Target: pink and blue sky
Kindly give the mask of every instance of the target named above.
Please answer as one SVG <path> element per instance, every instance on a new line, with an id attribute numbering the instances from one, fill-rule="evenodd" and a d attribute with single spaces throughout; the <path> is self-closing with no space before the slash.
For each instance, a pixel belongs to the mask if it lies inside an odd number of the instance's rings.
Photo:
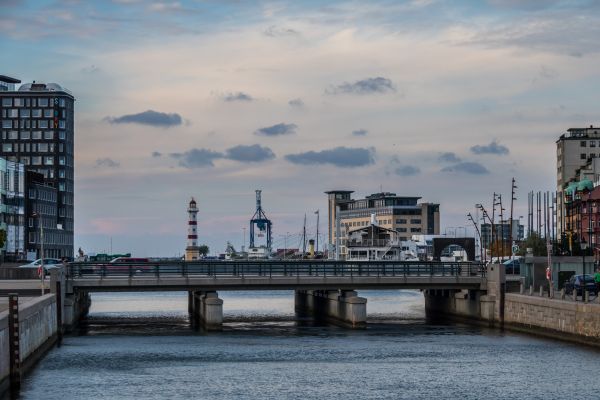
<path id="1" fill-rule="evenodd" d="M 555 188 L 555 139 L 568 128 L 600 123 L 597 97 L 600 87 L 600 1 L 487 0 L 482 2 L 429 0 L 395 1 L 144 1 L 140 0 L 70 1 L 0 0 L 0 73 L 29 81 L 57 82 L 71 90 L 76 98 L 76 246 L 93 253 L 108 250 L 111 237 L 114 251 L 146 256 L 182 254 L 186 243 L 186 205 L 192 195 L 199 201 L 199 241 L 208 244 L 213 252 L 223 252 L 227 239 L 240 248 L 243 229 L 254 212 L 254 189 L 263 189 L 263 206 L 274 224 L 275 247 L 284 247 L 284 235 L 289 232 L 288 245 L 296 247 L 305 212 L 309 217 L 309 233 L 315 230 L 314 210 L 322 209 L 321 230 L 325 233 L 326 189 L 351 189 L 361 196 L 382 190 L 441 203 L 442 227 L 469 226 L 465 216 L 479 201 L 489 206 L 493 190 L 510 197 L 510 177 L 516 177 L 519 189 L 516 215 L 526 215 L 526 191 Z"/>

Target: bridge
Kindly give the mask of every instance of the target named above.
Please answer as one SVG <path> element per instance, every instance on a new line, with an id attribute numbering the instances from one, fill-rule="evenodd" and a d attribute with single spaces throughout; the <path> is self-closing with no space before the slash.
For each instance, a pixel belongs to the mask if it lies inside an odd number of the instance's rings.
<path id="1" fill-rule="evenodd" d="M 222 322 L 222 302 L 217 291 L 228 290 L 295 290 L 296 308 L 306 310 L 352 326 L 364 326 L 366 319 L 366 299 L 357 296 L 356 290 L 398 289 L 445 290 L 484 290 L 486 281 L 485 268 L 482 264 L 467 262 L 340 261 L 322 260 L 278 260 L 212 261 L 116 264 L 106 263 L 72 263 L 67 266 L 64 275 L 60 278 L 67 296 L 76 296 L 80 301 L 89 300 L 88 293 L 114 291 L 187 291 L 189 295 L 188 310 L 197 322 L 209 329 L 219 329 Z"/>

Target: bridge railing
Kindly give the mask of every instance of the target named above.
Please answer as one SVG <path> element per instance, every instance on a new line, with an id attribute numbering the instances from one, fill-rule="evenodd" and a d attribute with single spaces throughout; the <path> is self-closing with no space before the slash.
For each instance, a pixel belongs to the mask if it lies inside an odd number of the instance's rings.
<path id="1" fill-rule="evenodd" d="M 186 262 L 148 263 L 70 263 L 67 269 L 67 277 L 70 278 L 153 277 L 199 276 L 224 277 L 290 277 L 294 276 L 311 277 L 325 277 L 329 276 L 354 277 L 434 276 L 479 277 L 485 276 L 485 266 L 479 263 L 461 262 L 365 261 L 359 262 L 298 260 L 296 261 L 208 261 Z"/>

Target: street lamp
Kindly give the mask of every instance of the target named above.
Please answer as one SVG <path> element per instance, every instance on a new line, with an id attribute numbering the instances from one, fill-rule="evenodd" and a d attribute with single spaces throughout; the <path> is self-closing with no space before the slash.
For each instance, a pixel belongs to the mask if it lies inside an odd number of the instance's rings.
<path id="1" fill-rule="evenodd" d="M 585 291 L 585 259 L 586 251 L 588 247 L 588 243 L 583 238 L 580 243 L 580 247 L 583 252 L 582 275 L 582 280 L 581 278 L 580 283 L 582 302 L 584 301 Z"/>
<path id="2" fill-rule="evenodd" d="M 40 230 L 40 271 L 39 276 L 40 274 L 41 288 L 41 295 L 44 296 L 44 273 L 45 275 L 44 266 L 44 245 L 43 224 L 43 220 L 40 213 L 34 212 L 31 216 L 38 219 L 38 223 Z"/>

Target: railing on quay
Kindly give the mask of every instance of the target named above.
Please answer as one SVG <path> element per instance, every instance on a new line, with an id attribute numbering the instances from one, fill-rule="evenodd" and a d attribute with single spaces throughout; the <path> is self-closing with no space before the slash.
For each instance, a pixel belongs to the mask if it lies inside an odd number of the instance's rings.
<path id="1" fill-rule="evenodd" d="M 287 277 L 293 276 L 302 277 L 334 276 L 339 277 L 394 277 L 398 276 L 425 277 L 447 277 L 451 276 L 462 277 L 485 277 L 485 267 L 483 263 L 461 262 L 377 261 L 345 261 L 281 260 L 217 261 L 205 261 L 150 263 L 72 263 L 67 266 L 67 279 L 115 277 L 126 277 L 130 278 L 141 277 L 173 277 L 180 276 L 243 277 L 247 276 L 274 277 L 280 276 Z"/>

